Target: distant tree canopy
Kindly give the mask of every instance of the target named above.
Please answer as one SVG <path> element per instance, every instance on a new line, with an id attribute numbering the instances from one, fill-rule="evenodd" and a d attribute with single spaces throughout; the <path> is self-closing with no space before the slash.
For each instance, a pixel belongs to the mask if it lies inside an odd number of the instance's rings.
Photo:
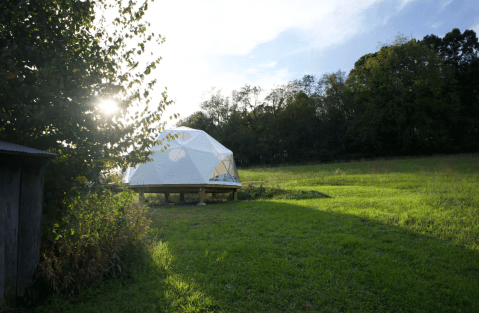
<path id="1" fill-rule="evenodd" d="M 11 0 L 0 2 L 0 138 L 14 142 L 60 154 L 47 169 L 46 186 L 52 190 L 63 191 L 71 187 L 74 180 L 97 181 L 101 170 L 111 164 L 125 166 L 145 161 L 158 129 L 151 126 L 158 124 L 163 110 L 170 103 L 165 92 L 161 102 L 151 106 L 149 94 L 156 82 L 147 77 L 161 60 L 157 56 L 145 64 L 140 58 L 146 51 L 147 43 L 161 44 L 164 39 L 161 35 L 147 32 L 148 22 L 142 21 L 149 1 L 138 4 L 134 1 L 108 0 L 87 1 L 69 0 Z M 114 100 L 121 109 L 113 115 L 107 115 L 99 109 L 101 100 Z M 104 16 L 102 11 L 110 13 Z"/>
<path id="2" fill-rule="evenodd" d="M 364 56 L 356 63 L 354 69 L 350 72 L 346 85 L 350 95 L 351 108 L 355 113 L 353 122 L 349 125 L 349 137 L 351 141 L 351 148 L 355 151 L 373 155 L 399 155 L 415 153 L 443 152 L 445 147 L 451 147 L 453 127 L 457 124 L 459 102 L 456 96 L 456 88 L 446 88 L 444 87 L 457 85 L 452 69 L 437 52 L 413 40 L 401 44 L 382 47 L 379 52 Z"/>
<path id="3" fill-rule="evenodd" d="M 208 99 L 201 104 L 202 112 L 197 112 L 177 124 L 205 130 L 222 143 L 234 151 L 236 163 L 243 166 L 266 164 L 331 161 L 338 159 L 479 151 L 479 44 L 475 32 L 467 29 L 463 34 L 456 28 L 442 38 L 430 34 L 420 41 L 399 36 L 392 44 L 385 44 L 375 53 L 362 56 L 348 75 L 341 71 L 325 74 L 319 79 L 309 75 L 266 92 L 259 87 L 245 86 L 228 97 L 222 95 L 220 91 L 212 90 Z"/>
<path id="4" fill-rule="evenodd" d="M 442 38 L 432 35 L 425 36 L 422 42 L 439 53 L 445 59 L 445 63 L 452 66 L 457 84 L 451 87 L 456 92 L 460 102 L 459 110 L 459 118 L 454 127 L 454 145 L 457 149 L 467 151 L 476 151 L 479 146 L 479 44 L 477 34 L 472 30 L 466 30 L 461 34 L 460 29 L 454 29 Z"/>

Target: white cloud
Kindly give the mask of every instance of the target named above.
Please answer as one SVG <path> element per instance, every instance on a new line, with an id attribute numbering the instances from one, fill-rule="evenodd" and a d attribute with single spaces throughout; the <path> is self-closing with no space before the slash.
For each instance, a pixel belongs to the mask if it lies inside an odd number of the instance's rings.
<path id="1" fill-rule="evenodd" d="M 257 75 L 259 73 L 259 69 L 257 68 L 250 68 L 246 70 L 247 75 L 248 74 Z"/>
<path id="2" fill-rule="evenodd" d="M 259 65 L 262 67 L 269 68 L 273 68 L 275 67 L 277 63 L 276 61 L 274 61 L 267 63 Z"/>
<path id="3" fill-rule="evenodd" d="M 449 5 L 454 1 L 452 0 L 448 0 L 444 2 L 441 6 L 440 11 L 442 11 Z"/>
<path id="4" fill-rule="evenodd" d="M 177 48 L 181 48 L 196 53 L 208 53 L 216 55 L 244 55 L 251 51 L 257 45 L 274 39 L 282 32 L 291 28 L 297 28 L 306 31 L 317 29 L 320 24 L 322 29 L 315 31 L 324 45 L 334 44 L 348 35 L 357 31 L 360 26 L 361 13 L 372 5 L 382 0 L 352 1 L 348 0 L 328 1 L 314 1 L 306 0 L 300 1 L 248 0 L 237 2 L 218 0 L 204 1 L 168 1 L 157 3 L 151 6 L 152 11 L 149 16 L 153 26 L 166 35 L 169 42 Z M 412 0 L 400 0 L 407 3 Z"/>
<path id="5" fill-rule="evenodd" d="M 444 24 L 444 21 L 440 21 L 436 22 L 428 22 L 427 25 L 428 26 L 432 28 L 437 29 Z"/>
<path id="6" fill-rule="evenodd" d="M 307 37 L 310 44 L 309 48 L 324 48 L 334 44 L 338 44 L 355 35 L 364 31 L 365 30 L 363 25 L 364 13 L 369 7 L 379 1 L 365 1 L 361 2 L 357 1 L 354 2 L 348 1 L 339 4 L 328 14 L 319 19 L 314 22 L 314 26 L 310 29 L 305 29 L 304 32 Z"/>
<path id="7" fill-rule="evenodd" d="M 163 86 L 168 86 L 168 94 L 177 100 L 176 105 L 167 110 L 167 114 L 178 112 L 185 117 L 197 110 L 202 93 L 213 86 L 223 89 L 225 94 L 248 83 L 270 89 L 275 84 L 283 84 L 294 78 L 294 74 L 283 68 L 276 68 L 278 62 L 273 58 L 266 63 L 252 65 L 239 70 L 222 72 L 220 68 L 225 68 L 223 56 L 227 55 L 246 56 L 259 44 L 271 41 L 287 30 L 294 30 L 306 43 L 300 50 L 321 49 L 341 43 L 359 33 L 366 31 L 365 16 L 368 9 L 384 0 L 363 0 L 359 1 L 343 0 L 295 0 L 246 0 L 238 2 L 220 0 L 186 1 L 177 1 L 158 1 L 151 3 L 146 18 L 151 24 L 151 30 L 166 36 L 166 42 L 154 50 L 154 55 L 160 55 L 164 58 L 155 74 L 158 80 L 158 96 L 153 95 L 154 99 L 158 98 Z M 397 0 L 401 9 L 415 0 Z M 300 51 L 290 51 L 295 54 Z"/>
<path id="8" fill-rule="evenodd" d="M 409 4 L 417 0 L 401 0 L 400 3 L 399 7 L 397 8 L 400 10 L 402 9 Z"/>

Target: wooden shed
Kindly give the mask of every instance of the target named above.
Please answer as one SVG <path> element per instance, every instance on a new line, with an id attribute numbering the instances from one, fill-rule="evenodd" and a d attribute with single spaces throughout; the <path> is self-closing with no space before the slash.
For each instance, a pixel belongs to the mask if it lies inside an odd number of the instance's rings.
<path id="1" fill-rule="evenodd" d="M 4 141 L 0 140 L 0 308 L 4 306 L 15 307 L 18 297 L 23 297 L 32 280 L 32 276 L 39 262 L 42 218 L 44 167 L 48 158 L 55 156 L 55 154 Z"/>

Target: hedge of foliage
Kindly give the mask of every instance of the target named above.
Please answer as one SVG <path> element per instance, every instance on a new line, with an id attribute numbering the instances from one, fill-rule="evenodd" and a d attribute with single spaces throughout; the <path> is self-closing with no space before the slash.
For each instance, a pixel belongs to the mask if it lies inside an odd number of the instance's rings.
<path id="1" fill-rule="evenodd" d="M 90 285 L 101 280 L 106 276 L 122 272 L 125 268 L 122 259 L 122 255 L 128 246 L 145 243 L 148 238 L 148 232 L 151 222 L 148 218 L 146 206 L 134 201 L 133 192 L 131 191 L 114 194 L 110 191 L 106 190 L 98 193 L 78 193 L 63 201 L 65 211 L 61 220 L 53 223 L 43 229 L 48 229 L 48 233 L 44 235 L 41 248 L 41 259 L 39 265 L 39 274 L 48 284 L 55 291 L 67 290 L 77 292 Z"/>

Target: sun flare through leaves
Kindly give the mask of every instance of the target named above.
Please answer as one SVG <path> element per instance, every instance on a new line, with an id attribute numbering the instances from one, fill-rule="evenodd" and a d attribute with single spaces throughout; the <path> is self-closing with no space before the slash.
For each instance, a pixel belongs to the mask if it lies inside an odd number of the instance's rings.
<path id="1" fill-rule="evenodd" d="M 112 114 L 116 113 L 119 109 L 119 108 L 116 102 L 111 100 L 105 100 L 100 103 L 99 107 L 101 111 L 107 114 Z"/>

